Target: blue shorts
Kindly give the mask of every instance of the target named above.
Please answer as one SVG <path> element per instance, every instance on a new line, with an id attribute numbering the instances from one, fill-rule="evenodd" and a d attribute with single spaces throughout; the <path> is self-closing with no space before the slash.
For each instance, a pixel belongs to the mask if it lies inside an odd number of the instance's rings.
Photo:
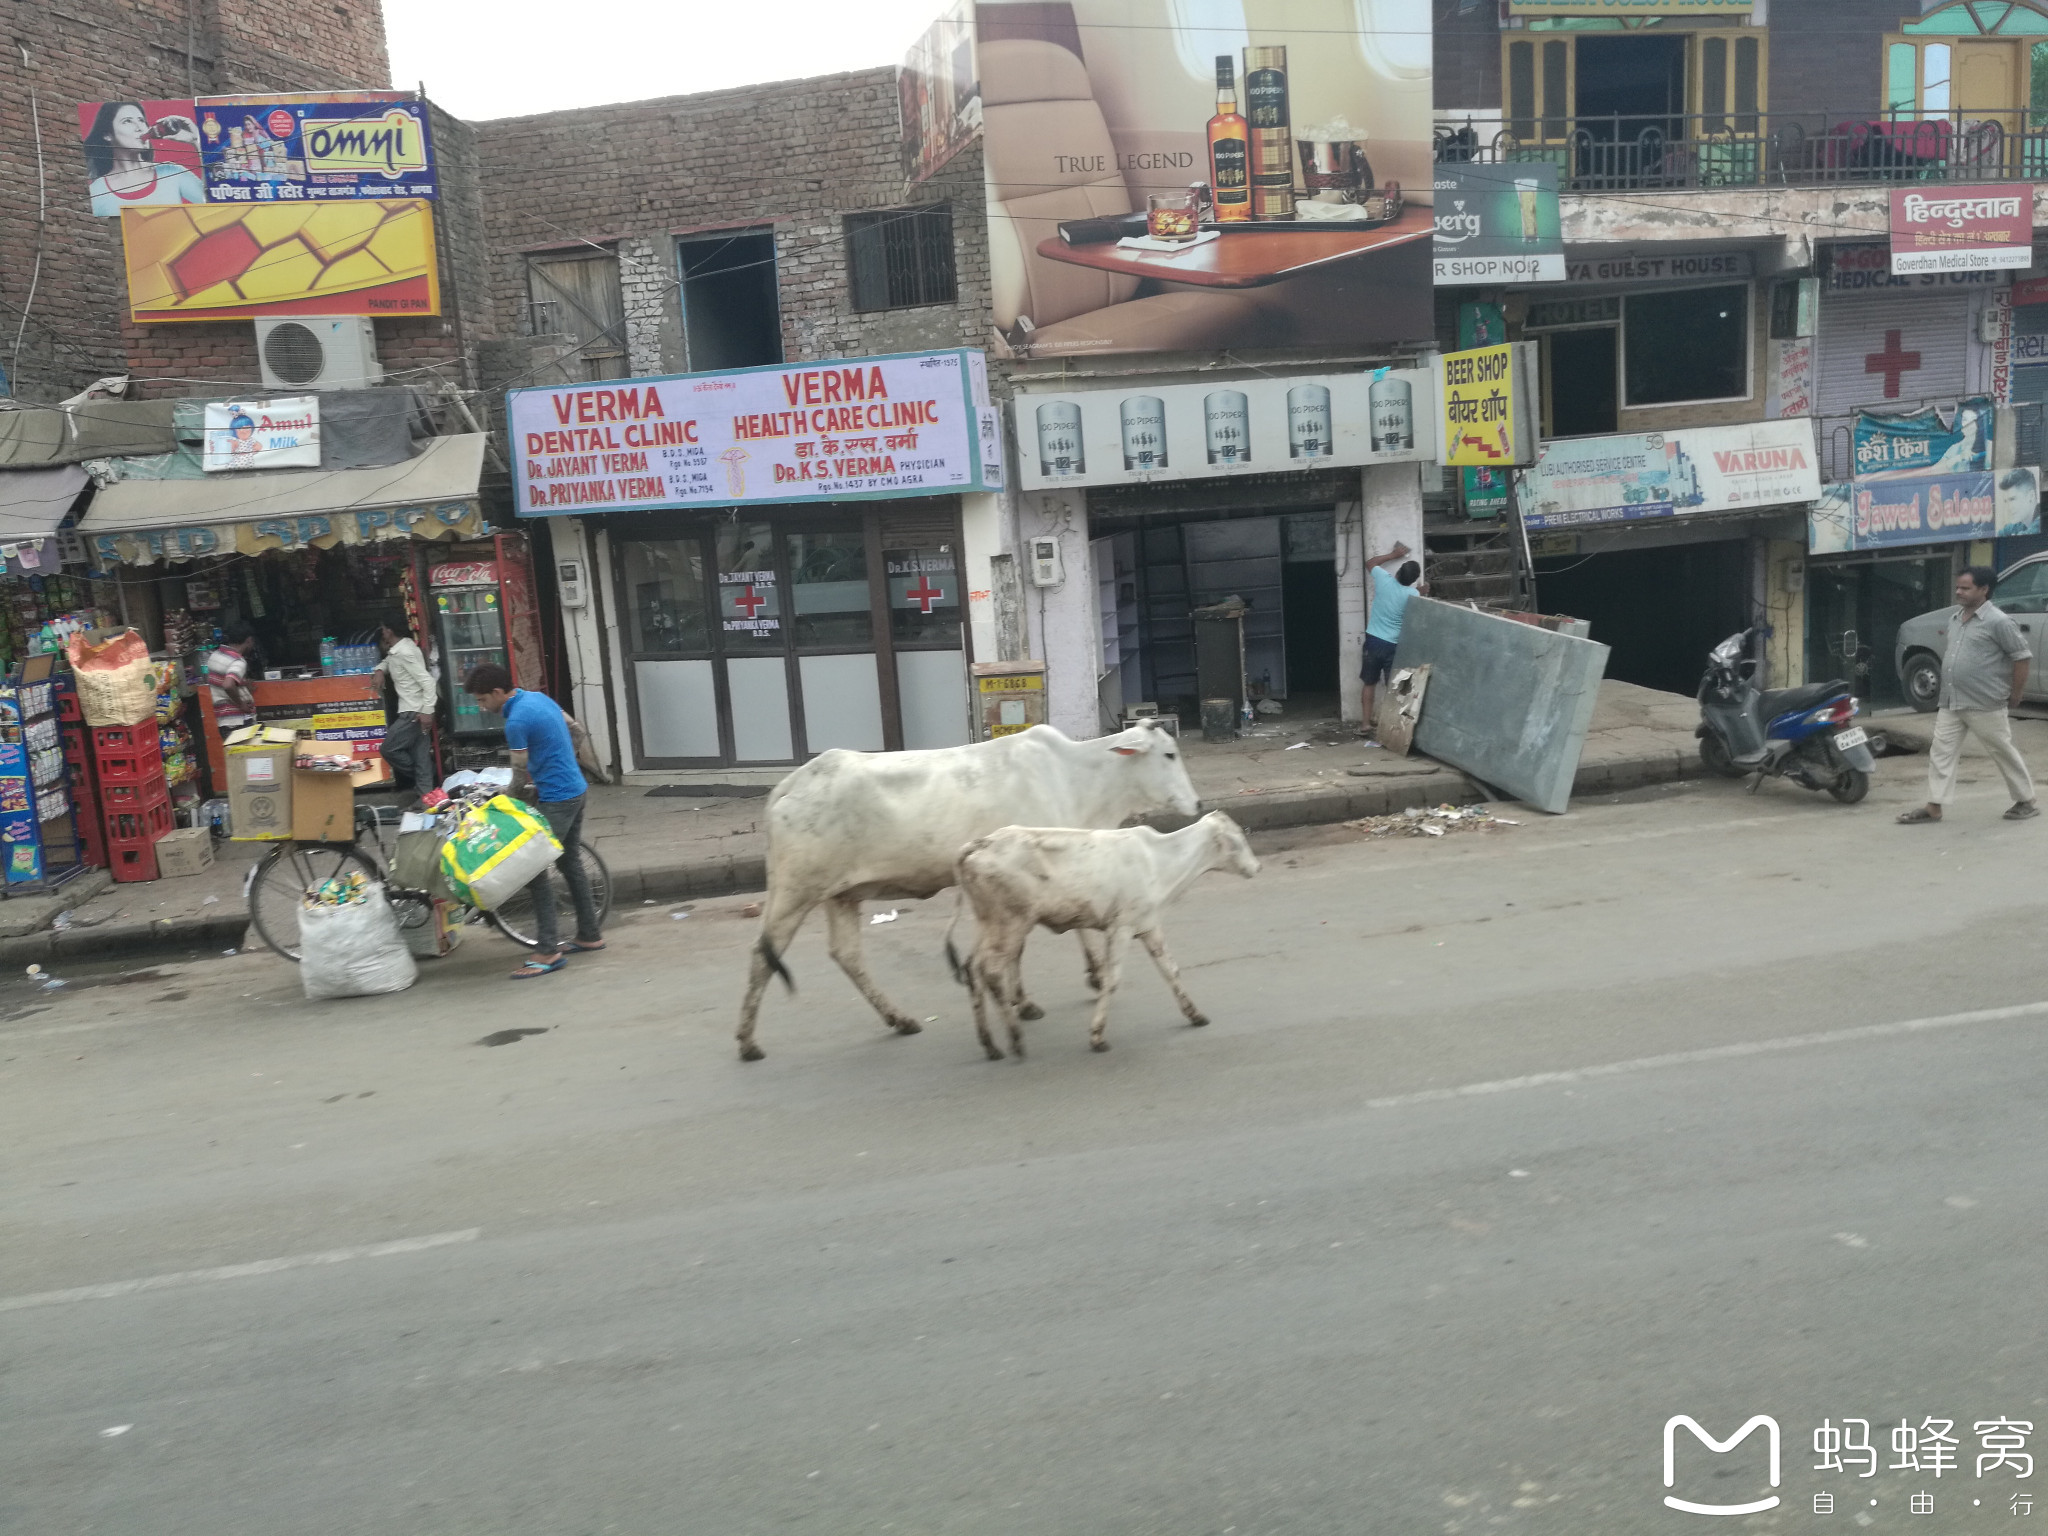
<path id="1" fill-rule="evenodd" d="M 1397 643 L 1369 634 L 1365 636 L 1361 677 L 1366 686 L 1375 686 L 1385 679 L 1392 670 L 1397 648 Z"/>

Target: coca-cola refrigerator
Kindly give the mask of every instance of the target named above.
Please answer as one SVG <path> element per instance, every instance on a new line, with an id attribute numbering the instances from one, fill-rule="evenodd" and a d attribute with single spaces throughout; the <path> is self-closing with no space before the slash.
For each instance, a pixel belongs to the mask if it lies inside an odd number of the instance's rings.
<path id="1" fill-rule="evenodd" d="M 530 556 L 524 535 L 514 531 L 428 555 L 426 586 L 444 693 L 450 704 L 450 729 L 457 742 L 474 745 L 503 738 L 502 716 L 482 710 L 462 686 L 474 667 L 487 663 L 507 667 L 517 688 L 545 691 L 540 630 Z"/>

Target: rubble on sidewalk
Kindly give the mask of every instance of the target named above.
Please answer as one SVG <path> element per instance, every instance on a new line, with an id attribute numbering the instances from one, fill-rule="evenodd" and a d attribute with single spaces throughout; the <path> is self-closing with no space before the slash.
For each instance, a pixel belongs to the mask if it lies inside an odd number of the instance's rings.
<path id="1" fill-rule="evenodd" d="M 1398 814 L 1372 816 L 1344 822 L 1344 826 L 1374 837 L 1397 835 L 1416 837 L 1441 837 L 1448 832 L 1488 830 L 1499 827 L 1512 827 L 1520 825 L 1518 821 L 1497 817 L 1483 807 L 1444 804 L 1432 808 L 1412 807 Z"/>

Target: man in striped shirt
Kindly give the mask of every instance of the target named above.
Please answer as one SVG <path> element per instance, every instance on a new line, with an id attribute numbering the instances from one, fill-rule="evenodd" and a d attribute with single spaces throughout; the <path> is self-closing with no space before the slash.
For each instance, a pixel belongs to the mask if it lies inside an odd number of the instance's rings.
<path id="1" fill-rule="evenodd" d="M 227 625 L 223 644 L 211 653 L 207 662 L 207 675 L 217 724 L 223 735 L 251 723 L 255 717 L 255 704 L 248 684 L 249 664 L 248 657 L 253 648 L 254 632 L 245 621 Z"/>

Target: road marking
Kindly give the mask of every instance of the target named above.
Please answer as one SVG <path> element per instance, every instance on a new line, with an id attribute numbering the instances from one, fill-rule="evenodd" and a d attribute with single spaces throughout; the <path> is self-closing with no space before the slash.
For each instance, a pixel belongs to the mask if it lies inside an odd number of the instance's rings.
<path id="1" fill-rule="evenodd" d="M 1915 1033 L 2048 1015 L 2048 1001 L 1964 1013 L 1870 1025 L 1758 1041 L 1742 1042 L 1617 1062 L 1383 1097 L 1366 1101 L 1366 1109 L 1384 1110 L 1550 1086 L 1575 1084 L 1669 1067 L 1730 1060 L 1818 1046 L 1903 1036 Z"/>
<path id="2" fill-rule="evenodd" d="M 481 1235 L 481 1229 L 474 1228 L 299 1255 L 11 1297 L 0 1297 L 0 1312 L 83 1301 L 114 1298 L 149 1291 L 276 1273 L 293 1269 L 341 1263 L 357 1259 L 397 1255 L 473 1241 Z"/>

